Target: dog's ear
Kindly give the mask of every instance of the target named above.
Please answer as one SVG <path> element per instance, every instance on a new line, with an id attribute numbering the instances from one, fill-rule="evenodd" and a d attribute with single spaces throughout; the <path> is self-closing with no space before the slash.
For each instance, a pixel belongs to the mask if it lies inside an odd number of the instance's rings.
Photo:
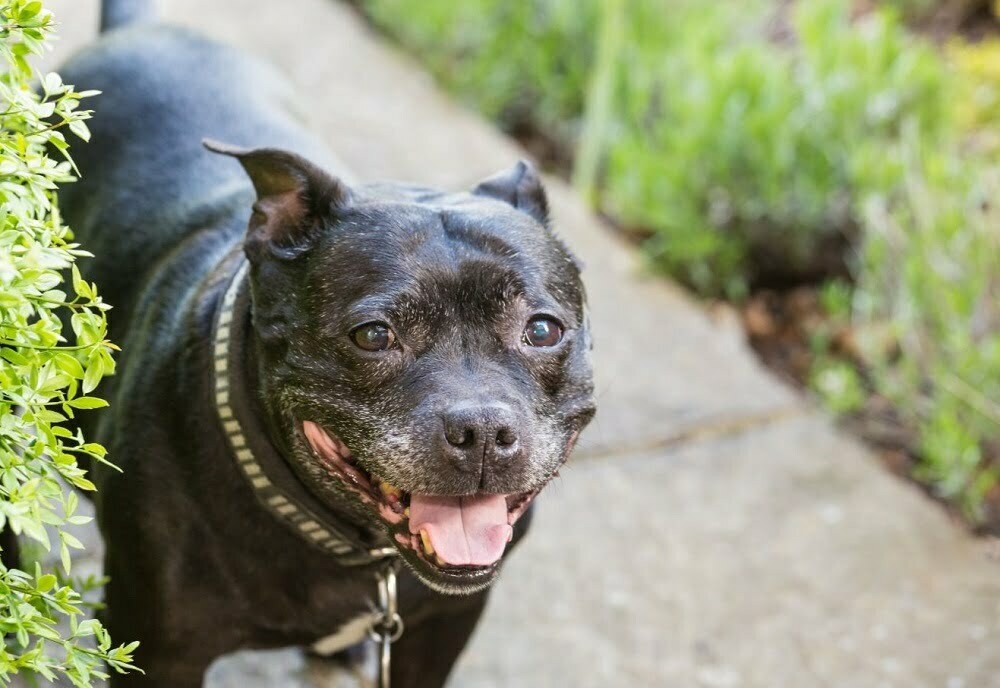
<path id="1" fill-rule="evenodd" d="M 275 148 L 245 149 L 206 139 L 202 143 L 208 150 L 236 158 L 242 165 L 252 182 L 257 195 L 247 233 L 247 247 L 258 242 L 279 250 L 297 248 L 306 245 L 321 218 L 333 214 L 350 201 L 350 191 L 344 183 L 297 154 Z"/>
<path id="2" fill-rule="evenodd" d="M 549 227 L 549 209 L 546 194 L 540 177 L 532 164 L 524 160 L 520 160 L 512 168 L 498 173 L 484 180 L 477 185 L 472 193 L 476 195 L 491 197 L 503 201 L 524 212 L 545 226 Z"/>

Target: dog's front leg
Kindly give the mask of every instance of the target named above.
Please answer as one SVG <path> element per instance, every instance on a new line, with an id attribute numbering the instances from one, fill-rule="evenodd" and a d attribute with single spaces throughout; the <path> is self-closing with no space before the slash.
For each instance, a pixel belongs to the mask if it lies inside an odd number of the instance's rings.
<path id="1" fill-rule="evenodd" d="M 220 655 L 225 653 L 225 649 L 216 648 L 209 642 L 205 642 L 199 633 L 184 634 L 191 638 L 192 643 L 175 640 L 168 641 L 161 635 L 152 636 L 148 633 L 143 636 L 142 644 L 136 654 L 136 663 L 143 671 L 118 674 L 112 670 L 109 683 L 111 688 L 201 688 L 204 684 L 206 672 L 213 661 Z M 131 636 L 126 633 L 118 637 L 138 637 L 134 632 Z M 202 640 L 203 644 L 198 646 L 196 639 Z"/>
<path id="2" fill-rule="evenodd" d="M 198 661 L 183 665 L 177 663 L 188 661 L 182 657 L 174 659 L 165 658 L 145 662 L 142 667 L 145 673 L 132 672 L 124 675 L 119 675 L 112 672 L 110 679 L 110 688 L 201 688 L 204 684 L 204 677 L 208 666 Z"/>
<path id="3" fill-rule="evenodd" d="M 179 587 L 185 594 L 168 594 L 155 584 L 159 578 L 128 551 L 122 552 L 120 557 L 113 556 L 120 551 L 112 546 L 107 553 L 105 570 L 110 573 L 111 579 L 105 591 L 107 606 L 101 614 L 113 638 L 141 640 L 135 654 L 135 663 L 145 673 L 133 672 L 124 675 L 111 671 L 110 688 L 202 688 L 207 668 L 216 658 L 240 647 L 240 639 L 235 630 L 241 627 L 241 620 L 229 614 L 227 606 L 219 602 L 221 597 L 213 590 L 200 590 L 193 585 Z"/>
<path id="4" fill-rule="evenodd" d="M 408 619 L 405 632 L 392 646 L 392 660 L 391 685 L 395 688 L 439 688 L 444 685 L 456 660 L 468 641 L 483 610 L 488 596 L 486 591 L 471 596 L 449 600 L 449 605 L 443 605 L 412 619 Z"/>

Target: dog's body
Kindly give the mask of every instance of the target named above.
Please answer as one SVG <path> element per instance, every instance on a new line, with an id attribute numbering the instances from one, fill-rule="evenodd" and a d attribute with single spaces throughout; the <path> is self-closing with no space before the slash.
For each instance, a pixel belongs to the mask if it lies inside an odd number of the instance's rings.
<path id="1" fill-rule="evenodd" d="M 285 422 L 302 408 L 343 437 L 374 486 L 382 479 L 413 493 L 411 505 L 437 500 L 460 515 L 490 513 L 467 505 L 474 492 L 495 507 L 494 494 L 527 494 L 526 504 L 565 458 L 574 438 L 592 414 L 588 346 L 575 267 L 543 226 L 544 196 L 523 166 L 469 194 L 451 195 L 403 186 L 346 187 L 299 158 L 274 149 L 291 150 L 340 175 L 335 158 L 289 112 L 294 97 L 268 69 L 247 57 L 181 30 L 142 24 L 117 28 L 61 69 L 65 82 L 104 92 L 93 101 L 92 142 L 73 149 L 83 179 L 60 192 L 61 211 L 83 245 L 96 255 L 86 271 L 112 305 L 110 337 L 122 346 L 119 374 L 101 387 L 113 408 L 95 415 L 87 435 L 106 444 L 123 474 L 96 469 L 98 518 L 107 544 L 107 624 L 117 641 L 141 640 L 137 662 L 147 673 L 114 678 L 114 685 L 198 686 L 213 659 L 240 648 L 312 644 L 370 611 L 380 562 L 347 565 L 312 545 L 263 506 L 235 460 L 218 415 L 213 340 L 220 302 L 247 250 L 253 315 L 242 319 L 233 336 L 246 341 L 244 360 L 230 361 L 247 394 L 243 417 L 288 464 L 324 515 L 374 544 L 396 544 L 408 566 L 400 575 L 400 603 L 407 630 L 393 647 L 393 686 L 441 686 L 482 611 L 500 554 L 469 554 L 436 570 L 414 536 L 378 519 L 366 494 L 355 493 L 315 468 L 324 451 L 316 423 Z M 376 323 L 353 328 L 350 336 L 364 352 L 340 351 L 347 337 L 320 341 L 313 322 L 327 313 L 353 312 L 366 284 L 399 291 L 409 262 L 379 274 L 381 256 L 410 256 L 413 237 L 401 225 L 433 222 L 444 228 L 422 230 L 408 304 L 433 286 L 443 303 L 450 299 L 443 274 L 462 273 L 471 240 L 480 262 L 471 282 L 487 284 L 504 270 L 565 300 L 566 341 L 555 359 L 484 359 L 467 334 L 452 334 L 464 363 L 443 383 L 413 371 L 426 359 L 440 370 L 450 355 L 431 344 L 416 346 L 418 326 L 395 326 L 404 344 L 374 348 L 398 335 Z M 440 422 L 440 405 L 425 408 L 424 399 L 454 396 L 453 390 L 475 386 L 504 401 L 461 420 L 460 437 L 420 446 L 423 429 Z M 540 233 L 514 252 L 541 256 L 522 269 L 501 264 L 514 249 L 497 248 L 506 258 L 488 258 L 495 241 L 467 228 L 479 221 Z M 203 136 L 267 151 L 221 150 L 244 164 L 203 149 Z M 359 226 L 401 226 L 386 230 L 349 255 Z M 483 311 L 492 303 L 465 284 L 455 292 Z M 343 275 L 365 260 L 371 273 L 354 283 Z M 543 348 L 547 325 L 536 317 L 531 335 Z M 467 446 L 485 426 L 497 444 Z M 530 519 L 510 516 L 517 542 Z M 414 428 L 409 435 L 384 431 L 379 423 Z M 110 1 L 105 18 L 130 14 Z M 465 482 L 470 455 L 476 458 L 474 482 Z M 438 551 L 455 544 L 438 530 Z M 484 536 L 467 547 L 492 548 Z M 401 392 L 380 397 L 390 383 Z"/>

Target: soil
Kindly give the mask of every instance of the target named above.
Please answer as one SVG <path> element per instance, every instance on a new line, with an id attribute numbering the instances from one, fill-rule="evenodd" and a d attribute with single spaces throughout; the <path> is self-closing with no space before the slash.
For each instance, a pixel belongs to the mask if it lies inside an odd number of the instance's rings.
<path id="1" fill-rule="evenodd" d="M 809 374 L 813 364 L 813 355 L 809 345 L 810 334 L 819 330 L 832 331 L 830 354 L 851 363 L 864 375 L 864 365 L 856 348 L 849 328 L 834 329 L 819 303 L 818 288 L 813 285 L 804 285 L 782 291 L 762 290 L 755 292 L 739 309 L 749 343 L 765 365 L 780 377 L 803 390 L 807 390 Z M 915 470 L 919 462 L 919 446 L 915 429 L 905 423 L 889 400 L 869 389 L 868 397 L 860 410 L 842 418 L 841 425 L 871 446 L 882 462 L 891 472 L 905 479 L 916 481 L 926 493 L 943 504 L 955 518 L 964 521 L 975 531 L 985 535 L 1000 536 L 1000 486 L 995 486 L 985 497 L 981 522 L 974 523 L 929 487 L 917 480 Z M 984 447 L 984 464 L 1000 467 L 1000 441 Z"/>

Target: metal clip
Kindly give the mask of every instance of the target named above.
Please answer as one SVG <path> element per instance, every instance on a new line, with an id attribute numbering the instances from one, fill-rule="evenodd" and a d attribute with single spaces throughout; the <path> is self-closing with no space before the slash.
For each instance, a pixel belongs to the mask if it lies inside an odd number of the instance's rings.
<path id="1" fill-rule="evenodd" d="M 391 672 L 391 644 L 400 638 L 404 630 L 404 625 L 397 607 L 397 588 L 396 563 L 395 560 L 376 574 L 378 586 L 378 614 L 373 618 L 368 634 L 378 644 L 378 675 L 377 684 L 378 688 L 390 688 Z"/>

